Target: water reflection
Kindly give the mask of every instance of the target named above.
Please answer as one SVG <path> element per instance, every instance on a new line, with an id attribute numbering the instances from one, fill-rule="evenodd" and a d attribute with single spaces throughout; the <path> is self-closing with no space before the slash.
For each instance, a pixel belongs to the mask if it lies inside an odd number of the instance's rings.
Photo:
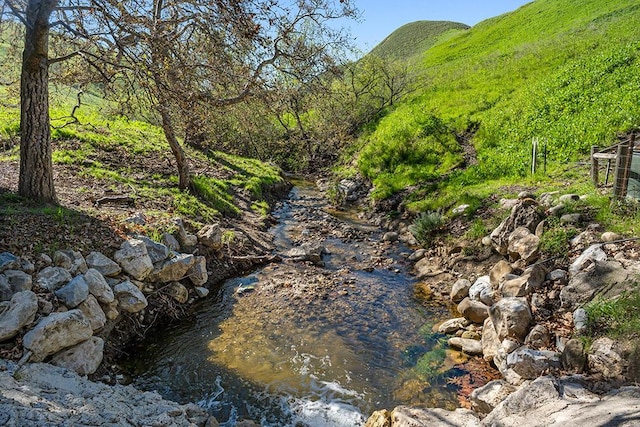
<path id="1" fill-rule="evenodd" d="M 323 241 L 331 255 L 324 257 L 326 268 L 297 263 L 271 265 L 252 275 L 228 281 L 213 295 L 198 305 L 193 320 L 170 328 L 147 341 L 142 357 L 134 361 L 138 386 L 159 390 L 164 396 L 180 401 L 197 401 L 227 426 L 246 416 L 266 426 L 355 426 L 364 424 L 365 417 L 373 410 L 407 403 L 430 406 L 451 406 L 456 402 L 446 383 L 447 369 L 454 365 L 451 357 L 427 325 L 445 313 L 429 313 L 413 300 L 411 287 L 414 281 L 397 262 L 400 247 L 382 254 L 374 235 L 346 242 L 339 236 L 350 235 L 343 221 L 330 217 L 342 235 L 333 236 L 328 233 Z M 322 207 L 324 202 L 313 189 L 299 187 L 280 213 L 280 224 L 273 230 L 280 249 L 285 249 L 318 232 L 308 220 L 310 210 Z M 239 294 L 236 289 L 250 286 L 255 290 Z"/>

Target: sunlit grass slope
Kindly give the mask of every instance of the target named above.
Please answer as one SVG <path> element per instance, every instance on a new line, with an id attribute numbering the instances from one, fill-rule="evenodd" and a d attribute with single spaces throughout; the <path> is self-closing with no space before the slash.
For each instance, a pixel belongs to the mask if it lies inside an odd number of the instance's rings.
<path id="1" fill-rule="evenodd" d="M 278 168 L 259 161 L 219 152 L 204 153 L 185 147 L 193 169 L 193 192 L 179 191 L 177 172 L 169 146 L 160 127 L 153 123 L 153 117 L 148 121 L 130 119 L 118 113 L 118 106 L 102 98 L 98 92 L 85 91 L 81 96 L 82 104 L 70 117 L 77 100 L 77 90 L 69 87 L 52 86 L 51 118 L 54 167 L 63 166 L 80 181 L 77 191 L 87 191 L 87 186 L 115 192 L 124 191 L 146 206 L 146 201 L 152 202 L 147 206 L 158 215 L 178 215 L 204 222 L 214 221 L 221 214 L 237 215 L 241 211 L 234 196 L 238 191 L 246 193 L 261 214 L 264 210 L 263 192 L 269 185 L 283 181 Z M 18 157 L 19 125 L 19 102 L 11 88 L 5 87 L 0 90 L 0 94 L 5 96 L 0 113 L 0 155 L 0 161 L 16 161 Z"/>
<path id="2" fill-rule="evenodd" d="M 393 60 L 407 60 L 420 55 L 444 37 L 469 28 L 469 25 L 446 21 L 417 21 L 402 26 L 396 30 L 375 47 L 371 50 L 370 54 L 386 59 Z"/>
<path id="3" fill-rule="evenodd" d="M 606 145 L 613 142 L 618 134 L 640 127 L 640 45 L 636 32 L 640 25 L 640 3 L 634 0 L 536 0 L 515 11 L 482 22 L 471 29 L 444 38 L 425 51 L 419 70 L 425 85 L 378 122 L 361 140 L 362 147 L 357 166 L 376 185 L 375 197 L 383 198 L 406 186 L 439 180 L 438 188 L 431 186 L 431 191 L 443 191 L 449 186 L 459 189 L 497 179 L 520 179 L 528 172 L 532 137 L 537 137 L 546 144 L 550 167 L 586 157 L 591 145 Z M 442 177 L 462 164 L 462 150 L 455 135 L 472 135 L 471 141 L 477 150 L 479 165 Z M 429 201 L 416 205 L 417 209 L 429 208 Z"/>

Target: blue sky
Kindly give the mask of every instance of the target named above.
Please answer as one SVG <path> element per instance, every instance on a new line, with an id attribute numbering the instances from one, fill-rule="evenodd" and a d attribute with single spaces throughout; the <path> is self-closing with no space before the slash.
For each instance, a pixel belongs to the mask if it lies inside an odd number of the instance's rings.
<path id="1" fill-rule="evenodd" d="M 532 1 L 530 0 L 355 0 L 358 8 L 362 13 L 362 22 L 351 22 L 347 24 L 356 40 L 357 47 L 366 52 L 374 47 L 393 31 L 406 23 L 421 20 L 443 20 L 461 22 L 472 26 L 481 21 L 516 9 L 521 6 Z"/>

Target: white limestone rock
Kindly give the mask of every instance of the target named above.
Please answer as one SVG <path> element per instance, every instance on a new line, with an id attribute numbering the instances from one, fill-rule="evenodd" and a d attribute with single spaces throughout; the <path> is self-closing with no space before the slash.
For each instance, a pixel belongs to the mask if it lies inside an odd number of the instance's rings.
<path id="1" fill-rule="evenodd" d="M 54 365 L 69 369 L 83 376 L 93 374 L 102 362 L 104 354 L 104 339 L 97 337 L 92 337 L 87 340 L 60 352 L 53 356 L 50 363 Z"/>
<path id="2" fill-rule="evenodd" d="M 23 345 L 25 349 L 31 352 L 30 361 L 35 362 L 43 361 L 47 357 L 65 348 L 70 347 L 88 339 L 92 336 L 93 331 L 89 322 L 80 309 L 74 309 L 66 312 L 54 313 L 40 320 L 36 326 L 23 337 Z"/>
<path id="3" fill-rule="evenodd" d="M 143 241 L 136 239 L 131 239 L 123 242 L 120 249 L 114 253 L 114 260 L 119 264 L 125 272 L 137 280 L 143 280 L 153 271 L 154 267 L 150 257 L 149 257 L 145 243 Z"/>
<path id="4" fill-rule="evenodd" d="M 130 313 L 136 313 L 147 307 L 148 303 L 147 299 L 139 288 L 129 281 L 125 281 L 117 285 L 113 288 L 116 298 L 118 301 L 118 306 L 123 310 Z"/>
<path id="5" fill-rule="evenodd" d="M 0 342 L 8 340 L 14 337 L 27 325 L 34 321 L 38 308 L 38 298 L 34 292 L 28 290 L 15 293 L 9 302 L 4 302 L 0 304 Z"/>

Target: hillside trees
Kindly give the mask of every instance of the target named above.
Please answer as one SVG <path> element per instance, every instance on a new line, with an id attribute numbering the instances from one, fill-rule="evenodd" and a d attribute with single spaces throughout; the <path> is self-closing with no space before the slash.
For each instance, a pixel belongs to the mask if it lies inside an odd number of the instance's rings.
<path id="1" fill-rule="evenodd" d="M 299 153 L 305 156 L 308 167 L 325 166 L 335 160 L 341 148 L 360 133 L 365 125 L 376 118 L 386 109 L 393 106 L 398 100 L 413 90 L 416 81 L 405 64 L 393 62 L 376 56 L 368 55 L 359 60 L 344 64 L 305 84 L 298 82 L 289 82 L 276 101 L 271 104 L 278 123 L 283 131 L 283 139 L 297 145 Z"/>
<path id="2" fill-rule="evenodd" d="M 250 97 L 258 88 L 271 86 L 271 90 L 276 90 L 277 75 L 282 73 L 303 80 L 323 72 L 325 64 L 331 63 L 332 50 L 346 42 L 345 33 L 328 25 L 332 20 L 357 15 L 349 0 L 297 0 L 292 2 L 272 0 L 164 0 L 142 1 L 90 0 L 4 0 L 4 4 L 26 29 L 22 68 L 21 165 L 19 191 L 21 195 L 43 201 L 55 201 L 52 172 L 48 107 L 48 73 L 50 64 L 66 59 L 80 57 L 95 68 L 106 81 L 113 82 L 116 68 L 125 77 L 130 91 L 145 93 L 157 113 L 178 166 L 179 186 L 185 190 L 190 184 L 189 165 L 177 135 L 179 130 L 185 130 L 179 121 L 191 112 L 234 105 Z M 54 35 L 69 40 L 72 51 L 58 58 L 49 58 L 49 34 L 55 29 Z M 208 119 L 204 116 L 186 122 L 192 129 Z"/>

